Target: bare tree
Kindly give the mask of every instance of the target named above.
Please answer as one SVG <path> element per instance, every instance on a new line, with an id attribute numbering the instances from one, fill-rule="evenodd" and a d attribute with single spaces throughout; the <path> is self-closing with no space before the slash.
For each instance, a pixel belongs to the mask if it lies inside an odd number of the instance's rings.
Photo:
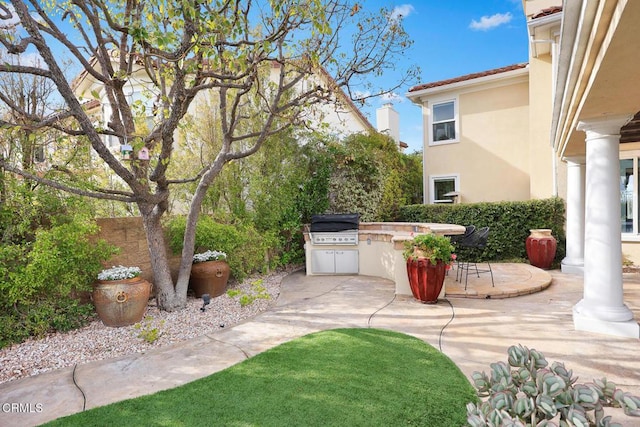
<path id="1" fill-rule="evenodd" d="M 126 192 L 97 187 L 88 189 L 36 176 L 8 159 L 0 159 L 0 168 L 76 194 L 136 204 L 142 217 L 150 253 L 159 306 L 167 311 L 185 307 L 188 282 L 194 248 L 195 226 L 205 193 L 227 162 L 254 154 L 268 137 L 297 124 L 312 105 L 332 100 L 336 89 L 343 88 L 351 95 L 355 86 L 360 93 L 383 94 L 403 85 L 417 70 L 401 73 L 396 86 L 380 90 L 366 86 L 367 78 L 396 67 L 395 58 L 406 50 L 410 42 L 399 21 L 384 9 L 375 14 L 365 14 L 359 4 L 346 0 L 128 0 L 124 1 L 78 0 L 55 2 L 48 9 L 39 0 L 11 0 L 10 4 L 0 2 L 0 42 L 10 54 L 38 53 L 43 62 L 42 66 L 0 64 L 0 73 L 39 76 L 53 82 L 65 107 L 49 114 L 31 113 L 7 96 L 1 98 L 8 108 L 30 118 L 28 123 L 4 123 L 8 126 L 19 125 L 25 132 L 50 127 L 91 145 L 92 149 L 127 186 Z M 197 97 L 212 93 L 219 111 L 220 149 L 195 175 L 172 178 L 167 174 L 174 148 L 174 137 L 181 121 Z M 171 278 L 160 220 L 168 207 L 169 194 L 172 183 L 197 182 L 188 215 L 179 275 L 176 284 Z M 71 82 L 66 78 L 60 61 L 66 54 L 82 67 L 80 78 L 98 85 L 100 92 L 78 93 L 78 80 Z M 95 121 L 80 101 L 82 97 L 106 99 L 111 113 L 104 124 Z M 143 81 L 150 95 L 147 104 L 132 100 L 126 86 L 134 81 Z M 132 160 L 124 161 L 105 144 L 106 138 L 115 138 L 123 145 L 131 145 L 134 152 Z M 151 154 L 151 160 L 137 160 L 135 153 L 145 147 Z"/>

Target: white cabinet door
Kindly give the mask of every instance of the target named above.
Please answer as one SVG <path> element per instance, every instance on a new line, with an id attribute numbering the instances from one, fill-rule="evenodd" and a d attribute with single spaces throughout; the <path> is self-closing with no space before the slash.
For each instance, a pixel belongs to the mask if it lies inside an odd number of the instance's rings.
<path id="1" fill-rule="evenodd" d="M 321 250 L 311 250 L 311 269 L 313 274 L 357 274 L 359 270 L 358 250 L 346 250 L 325 249 Z"/>
<path id="2" fill-rule="evenodd" d="M 357 274 L 359 270 L 358 250 L 335 250 L 335 272 L 338 274 Z"/>
<path id="3" fill-rule="evenodd" d="M 335 250 L 311 250 L 311 265 L 312 273 L 316 274 L 329 273 L 335 273 Z"/>

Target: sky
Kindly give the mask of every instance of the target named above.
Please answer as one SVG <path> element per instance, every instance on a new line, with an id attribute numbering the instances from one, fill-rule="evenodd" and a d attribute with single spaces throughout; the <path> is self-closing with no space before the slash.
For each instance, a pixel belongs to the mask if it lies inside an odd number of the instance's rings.
<path id="1" fill-rule="evenodd" d="M 369 0 L 364 6 L 373 9 L 383 7 L 402 14 L 404 27 L 414 43 L 410 50 L 401 60 L 401 65 L 418 66 L 421 70 L 418 84 L 433 82 L 528 61 L 528 39 L 526 21 L 522 7 L 522 0 L 414 0 L 410 2 L 400 2 L 377 0 Z M 420 107 L 410 101 L 406 96 L 412 84 L 397 90 L 392 97 L 372 100 L 362 111 L 372 124 L 376 127 L 376 109 L 390 101 L 400 117 L 400 140 L 408 144 L 407 153 L 422 150 L 422 119 Z M 392 85 L 399 77 L 388 72 L 383 78 Z"/>
<path id="2" fill-rule="evenodd" d="M 402 15 L 404 28 L 413 42 L 412 47 L 400 58 L 399 67 L 418 66 L 421 72 L 418 80 L 398 89 L 391 96 L 372 99 L 361 110 L 375 128 L 376 125 L 376 109 L 390 101 L 400 117 L 400 140 L 408 144 L 407 153 L 422 150 L 422 114 L 419 106 L 412 103 L 405 95 L 413 85 L 433 82 L 528 61 L 528 39 L 526 21 L 522 8 L 522 0 L 362 0 L 359 4 L 370 12 L 377 11 L 384 7 L 394 16 Z M 387 72 L 376 83 L 388 88 L 396 85 L 399 80 L 398 73 Z"/>

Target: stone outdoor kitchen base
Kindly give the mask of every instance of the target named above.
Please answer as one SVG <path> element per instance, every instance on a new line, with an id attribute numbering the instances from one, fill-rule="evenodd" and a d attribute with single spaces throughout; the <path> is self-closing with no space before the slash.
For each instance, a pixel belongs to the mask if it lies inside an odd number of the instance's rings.
<path id="1" fill-rule="evenodd" d="M 357 250 L 358 264 L 358 274 L 385 278 L 395 282 L 396 294 L 403 295 L 412 295 L 407 273 L 405 260 L 403 256 L 404 242 L 412 239 L 415 234 L 428 233 L 433 233 L 441 235 L 448 235 L 463 234 L 465 230 L 464 226 L 452 224 L 392 222 L 360 222 L 358 234 L 359 241 L 357 246 L 349 247 L 342 245 L 314 245 L 311 241 L 308 230 L 304 232 L 305 240 L 306 269 L 307 275 L 314 275 L 311 262 L 313 250 L 334 250 L 341 251 L 347 248 Z M 444 285 L 440 295 L 443 295 L 445 290 Z"/>

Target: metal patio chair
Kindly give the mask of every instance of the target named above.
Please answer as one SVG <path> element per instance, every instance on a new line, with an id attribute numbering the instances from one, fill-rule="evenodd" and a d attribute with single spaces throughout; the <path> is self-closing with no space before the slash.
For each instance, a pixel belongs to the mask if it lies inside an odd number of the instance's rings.
<path id="1" fill-rule="evenodd" d="M 461 282 L 463 275 L 465 280 L 465 290 L 467 289 L 469 270 L 471 269 L 475 270 L 476 275 L 479 279 L 481 273 L 490 273 L 493 288 L 495 285 L 491 266 L 489 261 L 478 261 L 482 251 L 486 248 L 490 227 L 484 227 L 476 230 L 471 234 L 465 238 L 461 239 L 458 243 L 458 247 L 468 249 L 465 251 L 466 255 L 462 260 L 458 254 L 457 265 L 456 281 Z M 479 268 L 478 263 L 482 264 L 486 263 L 487 268 Z"/>

